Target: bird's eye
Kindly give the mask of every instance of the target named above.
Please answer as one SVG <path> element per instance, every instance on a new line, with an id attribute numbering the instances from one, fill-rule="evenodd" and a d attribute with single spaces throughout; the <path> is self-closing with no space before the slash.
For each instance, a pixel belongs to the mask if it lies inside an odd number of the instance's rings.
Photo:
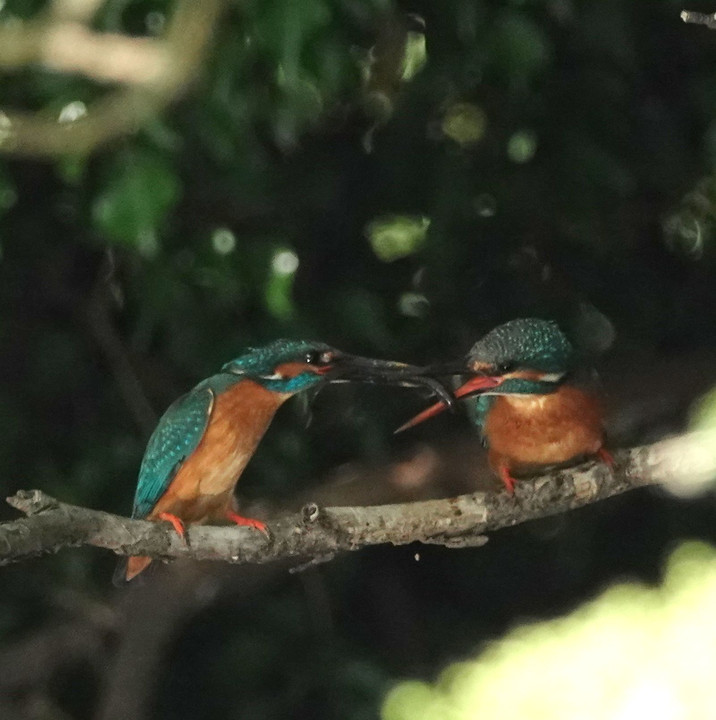
<path id="1" fill-rule="evenodd" d="M 333 363 L 334 356 L 332 352 L 328 351 L 312 351 L 305 354 L 305 361 L 307 364 L 322 365 L 327 365 Z"/>
<path id="2" fill-rule="evenodd" d="M 498 364 L 497 369 L 500 374 L 503 374 L 508 372 L 513 369 L 513 365 L 510 363 L 500 363 L 502 364 Z"/>

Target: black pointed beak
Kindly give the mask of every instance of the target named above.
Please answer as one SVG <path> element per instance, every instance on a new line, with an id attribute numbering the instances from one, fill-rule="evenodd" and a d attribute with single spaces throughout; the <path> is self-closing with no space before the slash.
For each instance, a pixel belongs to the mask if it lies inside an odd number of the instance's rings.
<path id="1" fill-rule="evenodd" d="M 436 394 L 447 407 L 454 408 L 454 397 L 447 388 L 423 368 L 399 362 L 342 354 L 340 354 L 331 365 L 321 372 L 329 383 L 352 382 L 393 385 L 405 387 L 426 387 Z"/>
<path id="2" fill-rule="evenodd" d="M 454 399 L 460 399 L 470 397 L 494 388 L 500 385 L 503 380 L 496 376 L 475 375 L 454 391 Z M 395 434 L 402 432 L 439 414 L 447 408 L 446 404 L 441 400 L 423 411 L 405 423 L 396 430 Z"/>
<path id="3" fill-rule="evenodd" d="M 483 371 L 478 373 L 473 367 L 469 367 L 464 360 L 450 363 L 436 364 L 424 368 L 424 372 L 428 372 L 433 375 L 460 375 L 469 377 L 452 392 L 453 399 L 464 399 L 490 390 L 500 385 L 504 379 L 499 374 Z M 413 427 L 441 413 L 448 407 L 442 399 L 438 402 L 427 408 L 397 429 L 396 434 Z M 455 409 L 450 404 L 450 410 Z"/>
<path id="4" fill-rule="evenodd" d="M 475 372 L 467 363 L 465 360 L 459 360 L 448 362 L 431 364 L 420 369 L 422 373 L 434 376 L 444 376 L 463 375 L 474 374 Z"/>

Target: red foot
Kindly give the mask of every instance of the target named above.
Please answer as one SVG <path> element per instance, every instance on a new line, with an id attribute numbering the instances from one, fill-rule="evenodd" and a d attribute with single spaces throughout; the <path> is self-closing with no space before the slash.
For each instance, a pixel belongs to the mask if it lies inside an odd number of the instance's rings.
<path id="1" fill-rule="evenodd" d="M 515 479 L 511 475 L 508 468 L 505 466 L 500 466 L 499 471 L 499 476 L 506 488 L 508 494 L 513 495 L 514 493 L 514 485 Z"/>
<path id="2" fill-rule="evenodd" d="M 156 516 L 160 519 L 171 523 L 174 529 L 180 538 L 184 539 L 185 535 L 185 529 L 183 521 L 178 517 L 170 513 L 166 512 L 161 512 Z"/>
<path id="3" fill-rule="evenodd" d="M 614 467 L 614 460 L 612 455 L 605 448 L 601 448 L 597 453 L 597 457 L 605 464 L 610 468 L 610 469 Z"/>
<path id="4" fill-rule="evenodd" d="M 265 523 L 256 519 L 248 518 L 242 516 L 230 510 L 226 512 L 226 518 L 240 526 L 247 526 L 252 527 L 262 532 L 268 537 L 270 534 Z"/>

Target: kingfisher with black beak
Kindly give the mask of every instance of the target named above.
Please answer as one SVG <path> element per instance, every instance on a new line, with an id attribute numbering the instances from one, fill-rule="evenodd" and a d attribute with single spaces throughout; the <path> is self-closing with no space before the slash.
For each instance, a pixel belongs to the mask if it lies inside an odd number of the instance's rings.
<path id="1" fill-rule="evenodd" d="M 495 328 L 476 343 L 463 362 L 433 366 L 428 372 L 437 375 L 457 374 L 470 376 L 454 393 L 455 398 L 470 398 L 472 420 L 488 449 L 488 462 L 511 495 L 514 491 L 514 474 L 532 474 L 547 467 L 574 463 L 586 457 L 596 456 L 611 466 L 614 460 L 604 447 L 605 435 L 602 409 L 594 395 L 570 383 L 575 357 L 574 348 L 555 322 L 530 318 L 510 321 Z M 423 411 L 396 431 L 408 429 L 442 412 L 448 406 L 441 401 Z"/>
<path id="2" fill-rule="evenodd" d="M 292 396 L 324 383 L 352 382 L 386 383 L 411 387 L 425 386 L 439 394 L 449 406 L 453 398 L 435 379 L 419 374 L 419 369 L 402 363 L 364 358 L 343 353 L 322 343 L 291 340 L 278 340 L 263 347 L 254 349 L 223 366 L 220 372 L 203 381 L 171 405 L 161 418 L 149 441 L 141 465 L 131 518 L 170 523 L 182 538 L 187 525 L 230 521 L 268 533 L 266 525 L 259 520 L 243 517 L 236 512 L 234 487 L 281 405 Z M 151 557 L 133 556 L 119 566 L 116 580 L 131 580 L 151 563 Z"/>

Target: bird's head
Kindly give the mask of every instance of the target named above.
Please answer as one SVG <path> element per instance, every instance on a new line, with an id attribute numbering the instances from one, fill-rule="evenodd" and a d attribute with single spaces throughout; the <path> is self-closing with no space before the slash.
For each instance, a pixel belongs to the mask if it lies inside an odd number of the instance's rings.
<path id="1" fill-rule="evenodd" d="M 291 340 L 277 340 L 267 345 L 254 349 L 225 365 L 222 371 L 246 377 L 270 391 L 285 395 L 290 395 L 306 390 L 321 383 L 356 382 L 380 383 L 414 387 L 428 387 L 440 396 L 447 405 L 452 405 L 453 399 L 449 392 L 435 379 L 423 373 L 422 369 L 398 362 L 361 357 L 345 353 L 320 342 Z"/>
<path id="2" fill-rule="evenodd" d="M 470 375 L 468 379 L 454 391 L 455 398 L 466 398 L 477 394 L 492 395 L 539 395 L 554 392 L 564 380 L 572 366 L 574 352 L 572 346 L 555 322 L 534 318 L 511 320 L 495 328 L 478 341 L 470 350 L 465 360 L 457 363 L 432 366 L 426 371 L 434 375 Z M 400 428 L 404 430 L 442 412 L 446 407 L 440 402 L 425 410 Z"/>
<path id="3" fill-rule="evenodd" d="M 573 347 L 555 322 L 534 318 L 511 320 L 493 329 L 473 346 L 467 355 L 463 371 L 477 374 L 461 387 L 469 386 L 459 396 L 469 395 L 476 391 L 490 392 L 494 394 L 542 394 L 553 392 L 566 376 L 573 362 Z"/>

